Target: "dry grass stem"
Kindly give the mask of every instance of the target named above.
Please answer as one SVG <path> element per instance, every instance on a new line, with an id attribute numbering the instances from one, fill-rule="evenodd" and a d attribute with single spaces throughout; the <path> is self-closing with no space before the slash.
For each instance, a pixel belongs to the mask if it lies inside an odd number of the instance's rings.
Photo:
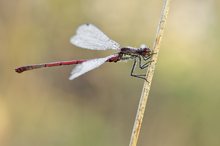
<path id="1" fill-rule="evenodd" d="M 142 123 L 146 106 L 149 93 L 154 72 L 157 61 L 159 50 L 160 45 L 161 43 L 161 39 L 162 39 L 165 26 L 169 9 L 169 6 L 170 0 L 164 0 L 163 4 L 163 8 L 161 13 L 161 17 L 159 22 L 156 34 L 156 38 L 154 43 L 153 46 L 153 50 L 155 54 L 152 57 L 153 62 L 151 64 L 146 74 L 146 78 L 148 82 L 145 81 L 140 99 L 138 108 L 134 125 L 131 137 L 129 146 L 136 146 L 137 144 L 138 139 Z"/>

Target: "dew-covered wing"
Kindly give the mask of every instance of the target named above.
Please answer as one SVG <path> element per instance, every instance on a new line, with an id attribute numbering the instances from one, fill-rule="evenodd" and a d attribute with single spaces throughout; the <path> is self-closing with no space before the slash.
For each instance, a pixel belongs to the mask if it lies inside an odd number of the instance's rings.
<path id="1" fill-rule="evenodd" d="M 114 56 L 115 55 L 111 55 L 104 58 L 100 58 L 94 59 L 89 60 L 77 65 L 72 71 L 70 76 L 69 79 L 72 80 L 85 73 L 98 67 L 105 63 L 108 59 Z"/>
<path id="2" fill-rule="evenodd" d="M 70 42 L 76 46 L 87 49 L 96 50 L 104 50 L 113 49 L 118 50 L 120 46 L 118 43 L 112 40 L 108 37 L 100 30 L 95 26 L 91 24 L 84 24 L 80 26 L 79 27 L 76 32 L 76 35 L 72 36 L 70 40 Z"/>

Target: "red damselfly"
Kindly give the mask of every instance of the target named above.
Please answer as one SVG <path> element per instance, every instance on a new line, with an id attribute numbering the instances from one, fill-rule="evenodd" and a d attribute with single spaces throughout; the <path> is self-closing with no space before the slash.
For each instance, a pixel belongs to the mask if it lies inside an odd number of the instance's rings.
<path id="1" fill-rule="evenodd" d="M 73 69 L 69 78 L 71 80 L 72 80 L 83 74 L 100 66 L 106 62 L 117 62 L 125 60 L 133 60 L 134 62 L 131 71 L 131 76 L 139 78 L 146 80 L 144 76 L 146 75 L 134 74 L 134 72 L 135 68 L 138 63 L 139 69 L 143 69 L 147 68 L 152 61 L 149 59 L 151 58 L 153 53 L 151 49 L 143 45 L 139 48 L 127 47 L 120 47 L 120 45 L 116 42 L 112 40 L 108 37 L 100 30 L 95 26 L 91 24 L 84 24 L 78 27 L 76 34 L 72 37 L 71 37 L 70 41 L 72 44 L 81 48 L 89 49 L 94 50 L 107 50 L 111 49 L 113 50 L 117 50 L 118 52 L 112 55 L 102 58 L 91 59 L 85 60 L 79 60 L 63 61 L 48 63 L 37 64 L 24 66 L 16 68 L 15 71 L 19 73 L 30 70 L 47 67 L 52 67 L 56 66 L 69 65 L 77 64 L 77 66 Z"/>

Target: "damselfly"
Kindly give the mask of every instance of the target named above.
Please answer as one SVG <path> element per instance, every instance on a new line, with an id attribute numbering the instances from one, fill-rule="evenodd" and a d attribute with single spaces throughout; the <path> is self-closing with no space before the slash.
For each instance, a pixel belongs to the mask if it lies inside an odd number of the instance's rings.
<path id="1" fill-rule="evenodd" d="M 40 68 L 67 65 L 77 64 L 75 68 L 73 69 L 69 78 L 71 80 L 72 80 L 87 72 L 96 68 L 100 66 L 106 62 L 117 62 L 127 60 L 133 60 L 133 64 L 130 75 L 134 77 L 140 78 L 146 80 L 144 76 L 146 75 L 134 74 L 134 72 L 135 68 L 138 63 L 139 69 L 143 69 L 147 68 L 152 61 L 150 60 L 153 54 L 152 50 L 144 45 L 143 44 L 140 48 L 126 47 L 120 47 L 120 45 L 116 42 L 112 40 L 108 37 L 100 30 L 95 26 L 91 24 L 83 24 L 77 29 L 76 34 L 72 37 L 71 37 L 70 41 L 72 44 L 81 48 L 89 49 L 94 50 L 107 50 L 111 49 L 113 50 L 117 50 L 118 52 L 112 55 L 102 58 L 91 59 L 85 60 L 80 60 L 62 61 L 49 63 L 37 64 L 19 67 L 15 69 L 16 72 L 21 73 L 28 70 L 36 69 Z"/>

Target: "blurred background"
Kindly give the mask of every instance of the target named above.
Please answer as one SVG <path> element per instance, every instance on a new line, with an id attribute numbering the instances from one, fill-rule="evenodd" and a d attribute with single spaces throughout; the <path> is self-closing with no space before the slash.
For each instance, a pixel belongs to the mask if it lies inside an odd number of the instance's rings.
<path id="1" fill-rule="evenodd" d="M 0 0 L 0 7 L 0 142 L 0 146 L 68 146 L 72 145 L 83 146 L 124 146 L 128 145 L 143 84 L 143 80 L 130 77 L 132 62 L 124 63 L 107 63 L 98 69 L 92 71 L 72 81 L 67 80 L 74 66 L 57 67 L 31 71 L 20 74 L 15 73 L 14 68 L 24 65 L 62 60 L 81 59 L 103 57 L 113 53 L 113 51 L 94 51 L 77 48 L 69 43 L 69 39 L 75 32 L 78 26 L 84 23 L 92 23 L 96 25 L 110 37 L 118 42 L 123 46 L 130 46 L 139 47 L 143 42 L 152 47 L 162 6 L 162 0 L 92 0 L 18 0 Z M 220 0 L 187 0 L 183 1 L 173 0 L 170 11 L 156 69 L 138 144 L 140 146 L 220 146 L 220 140 L 220 75 L 220 50 L 219 31 L 220 13 L 219 8 Z"/>

